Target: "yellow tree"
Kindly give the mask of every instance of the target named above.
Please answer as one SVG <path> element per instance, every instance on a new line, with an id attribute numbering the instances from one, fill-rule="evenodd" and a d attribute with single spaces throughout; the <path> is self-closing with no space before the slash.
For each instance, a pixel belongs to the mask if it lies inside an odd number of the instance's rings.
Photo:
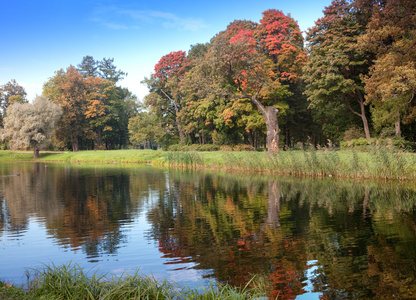
<path id="1" fill-rule="evenodd" d="M 373 117 L 375 125 L 380 127 L 386 124 L 394 124 L 396 137 L 401 135 L 401 123 L 410 123 L 416 121 L 416 107 L 414 103 L 414 97 L 416 90 L 416 2 L 412 0 L 390 0 L 382 2 L 362 0 L 357 2 L 360 8 L 371 10 L 372 15 L 368 24 L 367 33 L 360 38 L 360 46 L 376 55 L 376 61 L 369 74 L 365 79 L 366 101 L 373 106 Z"/>

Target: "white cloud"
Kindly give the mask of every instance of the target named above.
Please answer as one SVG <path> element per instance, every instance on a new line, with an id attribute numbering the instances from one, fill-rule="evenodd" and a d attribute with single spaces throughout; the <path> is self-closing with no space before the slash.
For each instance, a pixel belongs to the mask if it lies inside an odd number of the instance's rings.
<path id="1" fill-rule="evenodd" d="M 150 24 L 160 24 L 166 28 L 175 28 L 182 31 L 195 31 L 207 27 L 202 19 L 196 19 L 187 17 L 183 18 L 169 12 L 146 10 L 141 10 L 123 9 L 113 6 L 111 7 L 102 7 L 96 10 L 92 19 L 93 21 L 98 23 L 111 29 L 135 29 L 140 28 L 143 23 Z"/>

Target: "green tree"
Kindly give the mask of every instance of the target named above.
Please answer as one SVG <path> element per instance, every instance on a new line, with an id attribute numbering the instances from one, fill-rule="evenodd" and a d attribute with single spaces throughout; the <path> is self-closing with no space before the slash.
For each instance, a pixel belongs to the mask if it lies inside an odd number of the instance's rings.
<path id="1" fill-rule="evenodd" d="M 17 83 L 15 79 L 12 79 L 12 80 L 3 85 L 0 86 L 0 107 L 3 118 L 4 118 L 5 114 L 6 111 L 9 105 L 15 102 L 18 102 L 23 103 L 27 102 L 26 95 L 27 95 L 25 90 L 22 86 Z"/>
<path id="2" fill-rule="evenodd" d="M 139 112 L 137 115 L 129 120 L 129 124 L 128 126 L 130 134 L 130 141 L 135 145 L 141 146 L 145 149 L 152 149 L 158 144 L 160 139 L 164 133 L 163 129 L 158 122 L 157 116 L 155 114 L 147 112 Z"/>
<path id="3" fill-rule="evenodd" d="M 99 75 L 98 70 L 98 61 L 94 60 L 95 59 L 91 56 L 87 56 L 89 55 L 85 56 L 80 64 L 78 64 L 78 70 L 84 78 L 85 77 L 96 77 Z"/>
<path id="4" fill-rule="evenodd" d="M 39 158 L 39 150 L 49 142 L 54 133 L 55 126 L 62 113 L 59 105 L 55 104 L 44 97 L 40 96 L 35 99 L 33 103 L 15 103 L 9 106 L 7 110 L 7 114 L 4 120 L 4 128 L 2 131 L 2 137 L 10 140 L 10 147 L 13 149 L 30 148 L 34 150 L 34 158 Z"/>
<path id="5" fill-rule="evenodd" d="M 109 80 L 115 83 L 125 78 L 123 77 L 128 75 L 127 74 L 127 73 L 117 69 L 117 68 L 114 64 L 114 58 L 103 58 L 103 60 L 97 62 L 98 67 L 99 71 L 99 77 Z"/>
<path id="6" fill-rule="evenodd" d="M 335 0 L 323 11 L 324 16 L 317 21 L 315 26 L 309 29 L 306 40 L 309 48 L 309 59 L 303 70 L 303 78 L 306 83 L 306 94 L 310 102 L 310 107 L 333 115 L 333 105 L 338 108 L 343 106 L 355 115 L 361 118 L 366 138 L 370 140 L 370 128 L 367 116 L 364 94 L 364 83 L 362 79 L 368 73 L 372 57 L 369 53 L 357 47 L 357 42 L 360 36 L 365 33 L 365 18 L 361 18 L 361 12 L 354 7 L 352 2 L 347 0 Z"/>
<path id="7" fill-rule="evenodd" d="M 127 146 L 129 142 L 129 130 L 128 128 L 129 120 L 137 114 L 139 106 L 137 103 L 137 97 L 130 92 L 127 88 L 115 87 L 105 89 L 105 94 L 107 98 L 106 110 L 108 115 L 108 121 L 105 123 L 108 130 L 104 131 L 103 138 L 107 149 L 114 149 L 118 147 L 120 149 Z"/>

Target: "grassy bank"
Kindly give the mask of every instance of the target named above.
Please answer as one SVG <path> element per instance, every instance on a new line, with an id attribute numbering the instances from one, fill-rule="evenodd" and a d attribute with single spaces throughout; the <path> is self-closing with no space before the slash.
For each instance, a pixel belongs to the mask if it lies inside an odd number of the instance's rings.
<path id="1" fill-rule="evenodd" d="M 416 157 L 413 153 L 395 152 L 382 148 L 369 152 L 357 152 L 353 150 L 329 151 L 281 151 L 277 156 L 269 156 L 264 152 L 235 151 L 189 152 L 170 152 L 146 150 L 87 151 L 59 153 L 41 153 L 38 161 L 80 162 L 103 163 L 146 163 L 158 165 L 181 167 L 205 168 L 274 174 L 281 174 L 311 176 L 325 176 L 359 178 L 375 178 L 407 180 L 416 178 Z M 31 152 L 24 153 L 9 151 L 0 151 L 0 161 L 33 160 Z"/>
<path id="2" fill-rule="evenodd" d="M 193 299 L 258 299 L 265 294 L 261 292 L 260 281 L 257 285 L 251 284 L 255 287 L 235 288 L 228 285 L 222 285 L 216 286 L 212 285 L 198 289 L 189 288 L 164 281 L 157 281 L 153 278 L 137 274 L 130 275 L 126 275 L 119 277 L 85 273 L 78 265 L 69 264 L 58 267 L 54 266 L 45 268 L 35 272 L 35 279 L 30 281 L 26 284 L 25 289 L 0 282 L 0 299 L 20 300 L 43 299 L 91 299 L 100 299 L 104 300 L 111 299 Z"/>

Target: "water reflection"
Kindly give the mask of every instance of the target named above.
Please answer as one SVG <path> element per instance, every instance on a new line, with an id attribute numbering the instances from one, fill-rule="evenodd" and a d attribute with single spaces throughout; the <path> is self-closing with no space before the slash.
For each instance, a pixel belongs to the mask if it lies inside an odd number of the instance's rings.
<path id="1" fill-rule="evenodd" d="M 85 166 L 40 164 L 0 164 L 0 240 L 3 244 L 0 257 L 18 261 L 19 257 L 8 250 L 8 243 L 33 243 L 27 233 L 33 226 L 33 218 L 60 252 L 82 253 L 81 261 L 100 264 L 103 269 L 129 270 L 145 266 L 152 262 L 149 268 L 163 270 L 165 278 L 174 278 L 185 282 L 191 277 L 200 279 L 209 278 L 239 286 L 246 284 L 255 274 L 264 278 L 269 284 L 268 296 L 283 299 L 293 299 L 302 294 L 328 299 L 412 297 L 416 292 L 415 276 L 416 272 L 416 187 L 414 183 L 336 181 L 332 178 L 317 180 L 252 176 L 232 176 L 228 174 L 146 168 L 131 166 Z M 32 259 L 44 262 L 44 257 L 40 254 Z M 38 247 L 47 240 L 37 240 Z"/>

